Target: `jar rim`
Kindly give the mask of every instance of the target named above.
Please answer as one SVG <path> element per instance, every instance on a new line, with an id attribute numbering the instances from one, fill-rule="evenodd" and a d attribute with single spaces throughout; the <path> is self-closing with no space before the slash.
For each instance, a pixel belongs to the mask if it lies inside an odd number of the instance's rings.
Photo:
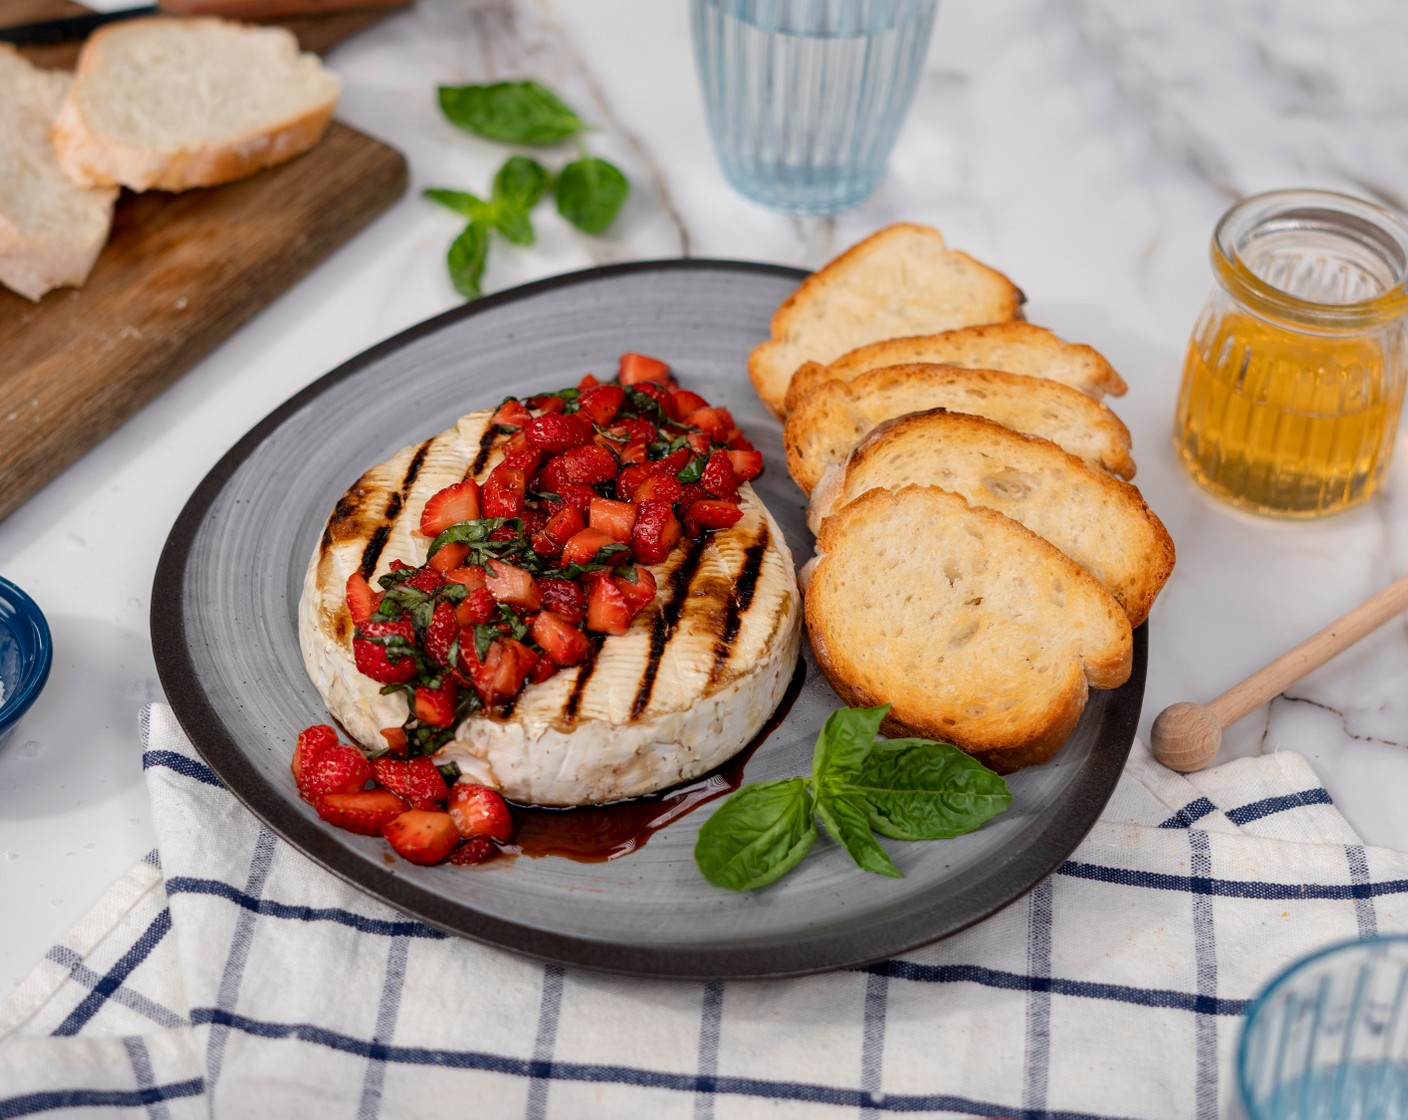
<path id="1" fill-rule="evenodd" d="M 1226 291 L 1252 310 L 1305 327 L 1327 330 L 1350 330 L 1385 325 L 1408 314 L 1408 219 L 1393 210 L 1347 194 L 1317 189 L 1286 189 L 1251 195 L 1237 202 L 1220 219 L 1211 238 L 1212 265 Z M 1241 247 L 1258 233 L 1290 221 L 1305 221 L 1320 229 L 1368 246 L 1391 268 L 1394 282 L 1377 296 L 1341 303 L 1326 303 L 1296 295 L 1262 278 L 1242 257 Z"/>

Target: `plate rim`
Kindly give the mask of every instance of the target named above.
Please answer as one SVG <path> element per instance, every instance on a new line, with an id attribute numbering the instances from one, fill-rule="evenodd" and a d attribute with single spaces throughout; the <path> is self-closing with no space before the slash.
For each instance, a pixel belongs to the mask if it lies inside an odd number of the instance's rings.
<path id="1" fill-rule="evenodd" d="M 1058 868 L 1091 830 L 1114 791 L 1137 732 L 1147 672 L 1147 621 L 1133 631 L 1133 667 L 1129 680 L 1114 692 L 1108 713 L 1118 740 L 1090 757 L 1069 790 L 1067 808 L 1018 853 L 958 895 L 915 907 L 861 929 L 813 933 L 804 940 L 772 938 L 746 947 L 659 943 L 644 945 L 598 939 L 529 926 L 462 905 L 353 854 L 335 840 L 329 828 L 268 786 L 225 726 L 201 686 L 185 640 L 185 595 L 157 594 L 157 588 L 183 587 L 193 546 L 211 506 L 246 459 L 295 412 L 367 366 L 433 332 L 496 307 L 545 292 L 648 271 L 714 271 L 767 274 L 801 281 L 811 273 L 783 264 L 710 258 L 666 258 L 610 264 L 559 274 L 491 294 L 423 320 L 358 353 L 286 399 L 252 427 L 211 468 L 182 507 L 161 550 L 154 577 L 150 626 L 154 659 L 165 697 L 192 746 L 232 795 L 266 827 L 313 862 L 367 896 L 442 932 L 549 962 L 641 978 L 710 980 L 780 978 L 862 967 L 943 939 L 984 920 L 1029 892 Z"/>

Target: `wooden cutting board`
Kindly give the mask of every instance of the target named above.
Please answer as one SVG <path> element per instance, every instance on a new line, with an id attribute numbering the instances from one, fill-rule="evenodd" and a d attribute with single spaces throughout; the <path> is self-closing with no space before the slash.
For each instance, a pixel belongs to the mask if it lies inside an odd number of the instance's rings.
<path id="1" fill-rule="evenodd" d="M 390 205 L 404 192 L 408 178 L 404 157 L 394 149 L 335 121 L 319 145 L 288 163 L 226 186 L 178 193 L 122 193 L 110 238 L 83 289 L 56 289 L 36 304 L 0 287 L 0 519 L 22 503 Z M 307 49 L 325 49 L 386 14 L 366 11 L 287 22 Z M 11 25 L 82 12 L 64 0 L 5 0 L 0 20 Z M 76 46 L 38 48 L 26 54 L 39 65 L 71 65 Z"/>

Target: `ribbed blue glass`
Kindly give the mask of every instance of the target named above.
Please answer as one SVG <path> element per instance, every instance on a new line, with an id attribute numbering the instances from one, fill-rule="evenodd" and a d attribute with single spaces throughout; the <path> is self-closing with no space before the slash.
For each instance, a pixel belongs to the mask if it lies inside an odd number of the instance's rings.
<path id="1" fill-rule="evenodd" d="M 741 194 L 768 207 L 791 213 L 830 213 L 855 205 L 875 190 L 915 92 L 931 36 L 937 0 L 692 0 L 693 41 L 710 132 L 725 177 Z"/>
<path id="2" fill-rule="evenodd" d="M 1247 1115 L 1253 1120 L 1408 1120 L 1408 936 L 1390 935 L 1336 945 L 1297 962 L 1270 983 L 1248 1010 L 1238 1051 L 1238 1079 Z"/>

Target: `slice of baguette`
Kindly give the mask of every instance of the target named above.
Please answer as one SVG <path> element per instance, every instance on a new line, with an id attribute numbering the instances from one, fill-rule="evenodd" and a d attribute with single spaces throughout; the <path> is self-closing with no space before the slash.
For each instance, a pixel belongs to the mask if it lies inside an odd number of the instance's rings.
<path id="1" fill-rule="evenodd" d="M 913 412 L 938 408 L 983 416 L 1022 433 L 1047 438 L 1088 463 L 1126 478 L 1133 477 L 1136 468 L 1129 454 L 1130 436 L 1122 422 L 1108 408 L 1077 390 L 1056 382 L 1007 372 L 921 364 L 874 369 L 850 382 L 828 381 L 806 396 L 786 419 L 783 435 L 789 473 L 809 496 L 828 467 L 843 461 L 853 446 L 883 421 Z"/>
<path id="2" fill-rule="evenodd" d="M 827 363 L 864 344 L 891 337 L 924 334 L 977 324 L 1011 320 L 1019 316 L 1024 295 L 1008 278 L 963 253 L 947 249 L 942 234 L 930 227 L 900 223 L 878 231 L 808 277 L 772 316 L 771 339 L 755 348 L 749 358 L 749 375 L 759 396 L 778 417 L 784 415 L 784 401 L 791 375 L 806 361 Z"/>
<path id="3" fill-rule="evenodd" d="M 1112 596 L 1088 572 L 1042 538 L 996 511 L 969 506 L 962 497 L 935 487 L 908 487 L 895 491 L 874 489 L 826 520 L 817 543 L 818 557 L 805 596 L 805 617 L 816 660 L 837 693 L 850 706 L 892 705 L 882 729 L 889 735 L 915 735 L 952 742 L 1002 774 L 1049 759 L 1067 738 L 1083 710 L 1089 686 L 1112 689 L 1127 680 L 1133 663 L 1130 622 Z"/>
<path id="4" fill-rule="evenodd" d="M 958 329 L 926 336 L 886 339 L 853 350 L 826 366 L 808 365 L 794 373 L 785 397 L 785 410 L 790 413 L 801 398 L 826 380 L 850 381 L 870 370 L 901 364 L 924 363 L 992 369 L 1055 380 L 1078 389 L 1098 400 L 1106 394 L 1121 396 L 1128 390 L 1124 381 L 1103 356 L 1089 346 L 1066 342 L 1045 328 L 1023 321 L 1013 321 Z"/>
<path id="5" fill-rule="evenodd" d="M 35 68 L 8 44 L 0 44 L 0 127 L 0 283 L 34 301 L 55 287 L 82 285 L 110 231 L 116 189 L 85 189 L 74 184 L 62 173 L 49 140 L 50 129 L 73 80 L 72 73 Z"/>
<path id="6" fill-rule="evenodd" d="M 102 28 L 87 41 L 79 58 L 76 80 L 54 124 L 53 143 L 61 166 L 74 181 L 88 185 L 123 185 L 138 191 L 154 188 L 174 191 L 229 182 L 289 159 L 311 147 L 322 137 L 340 93 L 340 82 L 314 55 L 301 53 L 294 35 L 281 28 L 248 26 L 212 18 L 170 19 L 156 17 L 129 21 Z"/>
<path id="7" fill-rule="evenodd" d="M 1135 487 L 1089 467 L 1048 440 L 1024 435 L 982 417 L 933 410 L 904 416 L 880 425 L 856 446 L 846 463 L 829 469 L 812 494 L 807 520 L 815 533 L 839 509 L 874 488 L 897 490 L 909 485 L 933 485 L 962 495 L 969 503 L 1001 512 L 1051 543 L 1095 576 L 1122 606 L 1132 627 L 1141 625 L 1174 566 L 1175 552 L 1171 537 Z"/>

